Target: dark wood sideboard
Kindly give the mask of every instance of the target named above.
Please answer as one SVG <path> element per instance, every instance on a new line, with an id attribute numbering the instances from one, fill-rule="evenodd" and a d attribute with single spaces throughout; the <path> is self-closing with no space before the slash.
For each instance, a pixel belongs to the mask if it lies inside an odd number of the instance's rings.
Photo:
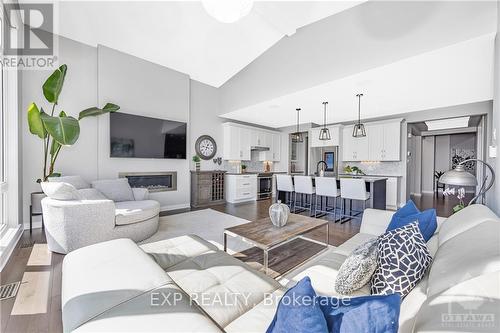
<path id="1" fill-rule="evenodd" d="M 191 208 L 200 208 L 218 204 L 225 203 L 224 184 L 224 179 L 225 171 L 215 170 L 217 171 L 191 171 Z"/>

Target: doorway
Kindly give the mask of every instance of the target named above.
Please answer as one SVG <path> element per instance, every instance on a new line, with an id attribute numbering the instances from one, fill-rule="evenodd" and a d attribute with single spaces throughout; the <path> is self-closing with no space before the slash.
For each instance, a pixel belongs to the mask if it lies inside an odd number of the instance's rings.
<path id="1" fill-rule="evenodd" d="M 473 158 L 483 158 L 484 142 L 481 138 L 484 126 L 484 116 L 471 116 L 465 126 L 453 128 L 432 129 L 428 127 L 429 122 L 408 123 L 407 144 L 408 149 L 407 170 L 407 196 L 412 199 L 420 210 L 435 208 L 438 216 L 448 217 L 453 213 L 453 207 L 460 203 L 456 195 L 445 196 L 442 192 L 446 189 L 446 185 L 439 182 L 440 175 L 453 168 L 462 161 Z M 465 165 L 467 171 L 474 175 L 480 180 L 482 168 L 476 169 L 476 163 L 472 162 Z M 477 191 L 477 187 L 465 187 L 466 194 L 463 200 L 466 203 L 472 199 Z M 453 124 L 453 120 L 447 123 Z"/>

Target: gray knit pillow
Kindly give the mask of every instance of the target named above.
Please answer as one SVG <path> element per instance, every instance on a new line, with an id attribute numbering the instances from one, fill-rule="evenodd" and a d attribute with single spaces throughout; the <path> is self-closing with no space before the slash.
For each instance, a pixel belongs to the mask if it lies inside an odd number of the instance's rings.
<path id="1" fill-rule="evenodd" d="M 377 268 L 377 237 L 375 237 L 362 244 L 355 248 L 348 258 L 344 261 L 339 270 L 335 283 L 335 289 L 339 294 L 347 295 L 361 288 L 370 281 L 373 274 Z"/>

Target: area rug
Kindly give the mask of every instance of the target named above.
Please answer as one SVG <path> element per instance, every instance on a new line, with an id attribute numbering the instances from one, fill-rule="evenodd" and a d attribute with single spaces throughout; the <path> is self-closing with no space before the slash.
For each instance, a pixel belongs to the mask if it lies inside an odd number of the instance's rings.
<path id="1" fill-rule="evenodd" d="M 158 232 L 148 239 L 141 243 L 148 243 L 189 234 L 194 234 L 212 243 L 223 250 L 223 233 L 224 229 L 230 227 L 250 222 L 250 221 L 210 209 L 203 209 L 205 210 L 192 211 L 184 213 L 160 217 Z M 251 247 L 249 244 L 243 242 L 238 239 L 228 236 L 228 253 L 233 254 L 247 249 Z"/>

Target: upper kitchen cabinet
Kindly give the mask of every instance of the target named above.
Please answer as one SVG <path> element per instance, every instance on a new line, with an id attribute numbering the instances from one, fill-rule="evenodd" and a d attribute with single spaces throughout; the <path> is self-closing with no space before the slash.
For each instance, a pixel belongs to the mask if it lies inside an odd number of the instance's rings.
<path id="1" fill-rule="evenodd" d="M 368 130 L 366 137 L 352 137 L 353 129 L 353 125 L 349 126 L 345 126 L 342 130 L 343 135 L 342 144 L 342 151 L 343 161 L 365 161 L 369 160 L 368 147 Z"/>
<path id="2" fill-rule="evenodd" d="M 223 126 L 224 141 L 223 146 L 223 158 L 226 160 L 250 160 L 251 158 L 250 141 L 251 133 L 249 129 L 244 127 L 235 126 L 229 123 L 225 123 Z"/>
<path id="3" fill-rule="evenodd" d="M 320 140 L 319 138 L 320 132 L 323 127 L 318 127 L 310 129 L 309 132 L 310 148 L 321 147 L 325 147 L 340 146 L 340 134 L 342 129 L 342 125 L 336 125 L 334 126 L 326 126 L 329 130 L 331 139 L 329 140 Z"/>
<path id="4" fill-rule="evenodd" d="M 367 124 L 367 133 L 369 133 L 368 139 L 369 145 L 369 161 L 399 161 L 400 159 L 401 126 L 401 120 L 396 120 L 394 121 L 380 122 Z"/>
<path id="5" fill-rule="evenodd" d="M 224 123 L 223 126 L 224 139 L 223 146 L 223 159 L 228 160 L 251 160 L 251 150 L 252 148 L 268 149 L 265 151 L 261 151 L 259 154 L 259 160 L 264 161 L 280 161 L 280 156 L 281 146 L 280 133 L 234 123 Z"/>
<path id="6" fill-rule="evenodd" d="M 401 157 L 400 153 L 401 137 L 401 119 L 386 121 L 369 123 L 365 123 L 366 137 L 356 138 L 352 136 L 353 129 L 353 125 L 344 127 L 343 132 L 343 137 L 342 148 L 344 161 L 399 161 Z"/>

